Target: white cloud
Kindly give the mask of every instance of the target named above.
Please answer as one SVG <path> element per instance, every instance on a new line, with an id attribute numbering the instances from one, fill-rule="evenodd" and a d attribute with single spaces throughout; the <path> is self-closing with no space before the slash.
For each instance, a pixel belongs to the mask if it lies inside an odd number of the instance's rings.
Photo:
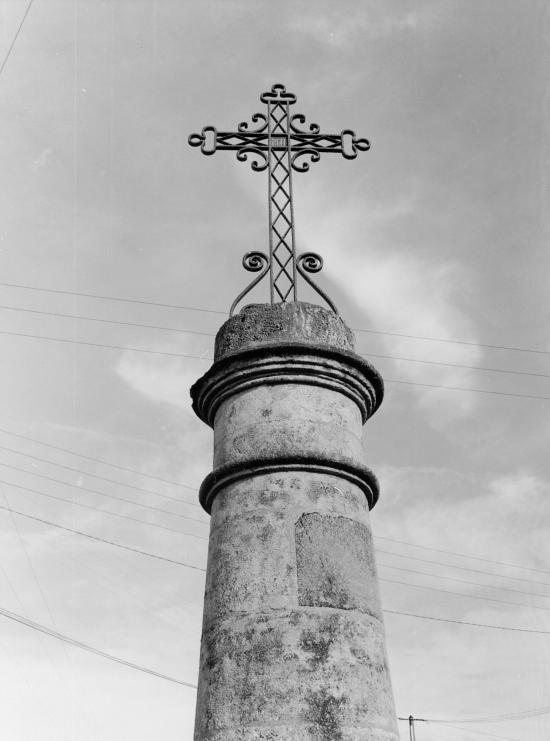
<path id="1" fill-rule="evenodd" d="M 198 359 L 163 357 L 151 355 L 147 356 L 139 356 L 132 352 L 125 353 L 120 359 L 116 368 L 116 373 L 138 392 L 154 400 L 164 402 L 191 411 L 191 402 L 189 391 L 193 383 L 204 373 L 211 363 L 211 351 L 200 354 L 196 351 L 192 353 L 192 346 L 179 344 L 176 348 L 172 345 L 164 345 L 158 347 L 159 352 L 169 352 L 198 355 L 204 358 L 202 362 Z"/>
<path id="2" fill-rule="evenodd" d="M 438 262 L 392 246 L 384 247 L 389 238 L 383 231 L 398 219 L 409 215 L 414 210 L 414 199 L 398 200 L 387 209 L 380 208 L 365 216 L 358 202 L 341 211 L 323 210 L 313 202 L 310 189 L 302 226 L 303 246 L 320 253 L 326 258 L 327 268 L 364 316 L 361 326 L 395 333 L 438 338 L 456 338 L 475 343 L 475 330 L 459 299 L 462 290 L 473 285 L 474 280 L 469 270 L 457 262 L 443 258 Z M 387 335 L 384 340 L 387 355 L 423 360 L 433 359 L 450 365 L 436 365 L 394 360 L 392 377 L 414 384 L 466 387 L 475 386 L 473 370 L 457 366 L 479 366 L 482 351 L 478 346 L 444 343 L 438 343 L 435 353 L 433 343 L 412 344 L 408 338 Z M 437 428 L 476 409 L 478 397 L 474 394 L 448 392 L 421 386 L 411 386 L 421 408 Z M 368 341 L 360 334 L 358 347 L 366 347 Z"/>
<path id="3" fill-rule="evenodd" d="M 549 600 L 523 593 L 548 593 L 540 582 L 548 582 L 546 574 L 512 567 L 509 563 L 544 569 L 550 555 L 550 526 L 545 516 L 548 483 L 524 470 L 485 479 L 447 469 L 385 469 L 379 471 L 384 497 L 374 514 L 377 555 L 384 607 L 400 611 L 496 626 L 506 626 L 550 631 Z M 394 687 L 399 713 L 428 717 L 464 718 L 497 714 L 544 706 L 549 687 L 545 667 L 550 659 L 547 636 L 506 631 L 387 615 L 386 621 Z M 514 734 L 504 733 L 505 726 L 491 728 L 495 733 L 514 738 L 545 738 L 540 721 L 527 721 L 516 726 Z M 461 735 L 439 726 L 421 726 L 426 741 L 459 741 Z M 414 548 L 382 539 L 378 534 L 409 543 L 422 544 L 428 548 Z M 444 579 L 388 568 L 387 564 L 426 574 L 439 574 Z M 429 548 L 473 556 L 486 561 L 448 555 Z M 425 585 L 440 590 L 413 588 L 413 584 Z M 384 582 L 385 578 L 402 581 L 401 585 Z M 382 551 L 404 553 L 404 559 Z"/>
<path id="4" fill-rule="evenodd" d="M 546 516 L 548 483 L 529 473 L 521 471 L 483 479 L 469 474 L 446 469 L 385 468 L 379 471 L 384 493 L 384 534 L 394 538 L 452 551 L 467 552 L 474 556 L 538 568 L 550 559 L 550 525 Z M 516 569 L 502 566 L 497 570 L 510 576 L 525 576 Z"/>

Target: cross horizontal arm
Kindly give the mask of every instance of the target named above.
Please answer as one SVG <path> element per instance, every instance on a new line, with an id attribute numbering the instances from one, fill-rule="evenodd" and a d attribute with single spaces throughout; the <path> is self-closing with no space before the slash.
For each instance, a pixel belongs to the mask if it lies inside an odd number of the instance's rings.
<path id="1" fill-rule="evenodd" d="M 320 153 L 340 153 L 347 159 L 354 159 L 360 151 L 366 151 L 371 147 L 367 139 L 357 137 L 353 130 L 345 129 L 339 134 L 322 134 L 317 131 L 316 125 L 312 124 L 313 131 L 303 133 L 293 129 L 288 135 L 277 134 L 273 136 L 264 129 L 257 131 L 246 131 L 242 123 L 237 132 L 219 131 L 213 126 L 205 126 L 200 134 L 196 133 L 189 136 L 189 145 L 201 148 L 202 154 L 211 155 L 218 150 L 227 150 L 241 152 L 242 156 L 237 155 L 239 159 L 246 160 L 246 154 L 254 154 L 272 151 L 290 151 L 292 168 L 297 171 L 307 171 L 306 163 L 297 163 L 298 157 L 309 154 L 313 161 L 318 161 Z M 253 169 L 262 170 L 267 166 L 266 156 L 262 154 L 263 162 Z"/>

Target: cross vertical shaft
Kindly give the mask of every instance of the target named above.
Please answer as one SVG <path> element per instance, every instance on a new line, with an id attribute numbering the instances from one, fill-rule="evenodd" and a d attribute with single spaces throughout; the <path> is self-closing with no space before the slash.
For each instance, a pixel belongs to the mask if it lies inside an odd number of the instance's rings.
<path id="1" fill-rule="evenodd" d="M 268 100 L 268 168 L 269 172 L 268 185 L 270 262 L 270 285 L 271 303 L 287 301 L 292 293 L 292 300 L 297 301 L 296 270 L 296 257 L 292 186 L 292 174 L 290 144 L 290 127 L 289 102 L 282 100 Z M 281 149 L 275 147 L 281 144 Z"/>

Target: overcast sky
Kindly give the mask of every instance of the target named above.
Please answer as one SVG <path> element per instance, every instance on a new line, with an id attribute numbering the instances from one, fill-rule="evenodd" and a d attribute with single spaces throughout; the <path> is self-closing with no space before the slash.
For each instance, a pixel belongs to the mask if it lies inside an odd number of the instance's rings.
<path id="1" fill-rule="evenodd" d="M 357 332 L 357 350 L 368 355 L 386 378 L 386 401 L 366 427 L 365 458 L 381 479 L 381 497 L 373 515 L 384 608 L 429 617 L 542 632 L 499 630 L 386 613 L 385 621 L 397 713 L 449 720 L 451 727 L 418 723 L 416 741 L 469 741 L 484 738 L 544 741 L 550 736 L 550 714 L 519 721 L 458 726 L 454 721 L 547 707 L 550 694 L 550 463 L 549 132 L 550 13 L 544 0 L 324 0 L 267 2 L 263 0 L 35 0 L 0 79 L 1 331 L 119 346 L 117 350 L 0 333 L 0 506 L 196 567 L 205 567 L 209 518 L 197 507 L 196 488 L 210 469 L 212 437 L 190 410 L 188 386 L 208 368 L 215 333 L 234 297 L 251 278 L 240 266 L 244 251 L 267 248 L 266 179 L 225 151 L 207 159 L 187 145 L 187 136 L 208 124 L 229 130 L 261 108 L 258 95 L 279 81 L 299 97 L 295 109 L 330 134 L 349 127 L 372 141 L 372 149 L 350 162 L 331 155 L 294 180 L 298 249 L 319 251 L 326 261 L 319 278 L 347 321 Z M 107 545 L 0 508 L 0 607 L 121 658 L 193 684 L 197 679 L 204 573 Z M 16 741 L 192 740 L 194 690 L 83 652 L 0 616 L 1 736 Z M 2 0 L 1 50 L 6 52 L 28 4 L 27 0 Z M 10 287 L 6 283 L 168 304 L 220 312 L 167 308 Z M 176 332 L 33 313 L 16 308 L 189 330 Z M 267 301 L 265 284 L 254 296 Z M 92 457 L 144 475 L 95 462 Z M 80 453 L 80 457 L 32 440 Z"/>

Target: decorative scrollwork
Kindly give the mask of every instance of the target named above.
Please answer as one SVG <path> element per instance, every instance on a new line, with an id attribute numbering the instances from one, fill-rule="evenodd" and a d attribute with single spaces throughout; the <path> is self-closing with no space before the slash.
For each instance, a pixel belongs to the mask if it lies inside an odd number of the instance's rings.
<path id="1" fill-rule="evenodd" d="M 296 121 L 302 125 L 304 125 L 306 121 L 305 115 L 301 114 L 293 114 L 289 119 L 289 123 L 290 129 L 294 132 L 298 134 L 308 133 L 315 134 L 320 134 L 320 127 L 318 124 L 314 123 L 309 124 L 309 131 L 305 131 L 299 128 L 295 124 Z"/>
<path id="2" fill-rule="evenodd" d="M 264 114 L 260 113 L 256 113 L 251 116 L 252 122 L 256 123 L 259 121 L 261 121 L 260 125 L 254 128 L 250 128 L 248 122 L 242 122 L 238 124 L 238 131 L 246 133 L 260 134 L 266 130 L 268 126 L 268 119 Z"/>
<path id="3" fill-rule="evenodd" d="M 305 172 L 309 171 L 311 163 L 315 163 L 319 161 L 321 156 L 318 150 L 311 148 L 304 148 L 294 153 L 291 158 L 291 165 L 292 169 L 298 172 Z M 298 162 L 296 161 L 303 156 L 310 156 L 310 161 Z"/>
<path id="4" fill-rule="evenodd" d="M 215 153 L 217 146 L 217 129 L 212 126 L 204 126 L 200 134 L 196 133 L 191 134 L 188 138 L 188 142 L 191 146 L 196 147 L 200 146 L 203 154 L 207 155 L 211 155 Z"/>
<path id="5" fill-rule="evenodd" d="M 286 87 L 282 84 L 278 83 L 273 85 L 270 92 L 265 92 L 260 95 L 260 101 L 266 103 L 282 103 L 291 105 L 295 103 L 297 99 L 295 94 L 286 92 Z"/>
<path id="6" fill-rule="evenodd" d="M 251 168 L 255 171 L 259 172 L 265 170 L 268 166 L 268 156 L 266 152 L 258 149 L 251 145 L 243 147 L 237 151 L 236 156 L 239 161 L 247 162 L 249 154 L 251 157 Z"/>
<path id="7" fill-rule="evenodd" d="M 298 256 L 296 263 L 297 270 L 306 281 L 326 302 L 334 313 L 338 315 L 338 311 L 336 306 L 323 290 L 319 288 L 313 280 L 309 277 L 308 273 L 316 273 L 320 272 L 323 266 L 323 260 L 321 256 L 313 252 L 306 252 Z"/>
<path id="8" fill-rule="evenodd" d="M 355 132 L 349 129 L 346 129 L 341 131 L 341 152 L 345 159 L 354 159 L 357 157 L 358 151 L 368 151 L 370 148 L 370 142 L 365 138 L 357 138 Z"/>
<path id="9" fill-rule="evenodd" d="M 247 271 L 260 273 L 237 297 L 231 305 L 229 315 L 232 316 L 237 305 L 252 289 L 256 285 L 260 282 L 270 269 L 270 259 L 266 254 L 260 251 L 252 251 L 245 254 L 242 261 L 243 266 Z"/>

